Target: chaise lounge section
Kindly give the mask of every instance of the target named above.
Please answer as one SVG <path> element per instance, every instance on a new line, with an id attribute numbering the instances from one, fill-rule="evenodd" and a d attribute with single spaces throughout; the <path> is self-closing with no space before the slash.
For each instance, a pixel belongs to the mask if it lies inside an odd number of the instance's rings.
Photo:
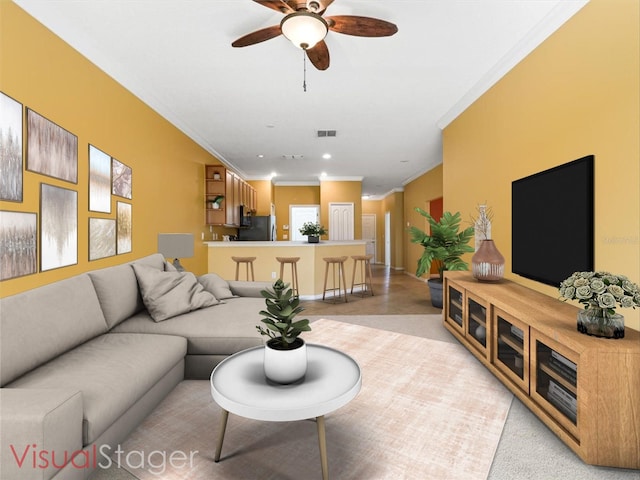
<path id="1" fill-rule="evenodd" d="M 212 274 L 195 279 L 194 275 L 167 271 L 168 266 L 161 255 L 155 254 L 131 263 L 90 272 L 0 300 L 0 417 L 2 453 L 0 478 L 31 479 L 85 479 L 183 378 L 207 379 L 215 365 L 228 355 L 262 343 L 255 329 L 264 302 L 259 292 L 270 285 L 264 282 L 227 282 Z M 171 285 L 167 302 L 158 309 L 152 304 L 154 284 L 149 287 L 148 276 Z M 165 318 L 157 313 L 168 305 L 171 310 L 178 306 L 185 312 Z M 203 301 L 189 304 L 189 296 Z M 162 304 L 163 294 L 156 299 Z"/>

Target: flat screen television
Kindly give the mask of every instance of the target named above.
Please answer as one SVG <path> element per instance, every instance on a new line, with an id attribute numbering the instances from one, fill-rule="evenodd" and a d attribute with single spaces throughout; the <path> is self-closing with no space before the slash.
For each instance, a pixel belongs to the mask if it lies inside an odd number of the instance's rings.
<path id="1" fill-rule="evenodd" d="M 594 263 L 594 156 L 590 155 L 512 182 L 512 273 L 556 287 L 575 271 L 592 271 Z"/>

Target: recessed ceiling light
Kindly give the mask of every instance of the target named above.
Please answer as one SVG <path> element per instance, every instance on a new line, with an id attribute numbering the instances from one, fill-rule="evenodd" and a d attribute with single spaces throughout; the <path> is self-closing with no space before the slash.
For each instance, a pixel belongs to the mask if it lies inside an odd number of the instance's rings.
<path id="1" fill-rule="evenodd" d="M 322 158 L 326 160 L 330 159 L 332 157 L 331 154 L 327 153 L 326 153 L 322 155 Z"/>
<path id="2" fill-rule="evenodd" d="M 264 154 L 258 154 L 257 157 L 260 158 L 264 158 Z"/>
<path id="3" fill-rule="evenodd" d="M 364 199 L 369 199 L 370 197 L 371 196 L 367 194 L 363 194 L 361 198 Z"/>
<path id="4" fill-rule="evenodd" d="M 322 176 L 323 178 L 327 176 L 327 173 L 326 172 L 322 172 L 321 174 L 321 178 Z"/>
<path id="5" fill-rule="evenodd" d="M 270 177 L 271 179 L 277 176 L 276 172 L 271 172 Z"/>

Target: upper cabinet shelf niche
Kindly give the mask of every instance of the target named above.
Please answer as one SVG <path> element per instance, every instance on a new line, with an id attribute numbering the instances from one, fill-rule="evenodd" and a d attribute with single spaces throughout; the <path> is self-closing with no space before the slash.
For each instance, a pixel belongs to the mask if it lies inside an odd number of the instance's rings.
<path id="1" fill-rule="evenodd" d="M 220 165 L 205 165 L 205 224 L 232 227 L 240 227 L 240 205 L 244 206 L 245 213 L 254 213 L 257 208 L 257 194 L 254 188 L 233 172 Z"/>

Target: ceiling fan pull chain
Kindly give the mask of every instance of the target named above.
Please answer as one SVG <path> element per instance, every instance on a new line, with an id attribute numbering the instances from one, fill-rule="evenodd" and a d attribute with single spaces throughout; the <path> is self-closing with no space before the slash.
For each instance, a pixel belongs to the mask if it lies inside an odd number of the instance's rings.
<path id="1" fill-rule="evenodd" d="M 303 50 L 303 91 L 306 92 L 306 52 L 307 51 Z"/>

